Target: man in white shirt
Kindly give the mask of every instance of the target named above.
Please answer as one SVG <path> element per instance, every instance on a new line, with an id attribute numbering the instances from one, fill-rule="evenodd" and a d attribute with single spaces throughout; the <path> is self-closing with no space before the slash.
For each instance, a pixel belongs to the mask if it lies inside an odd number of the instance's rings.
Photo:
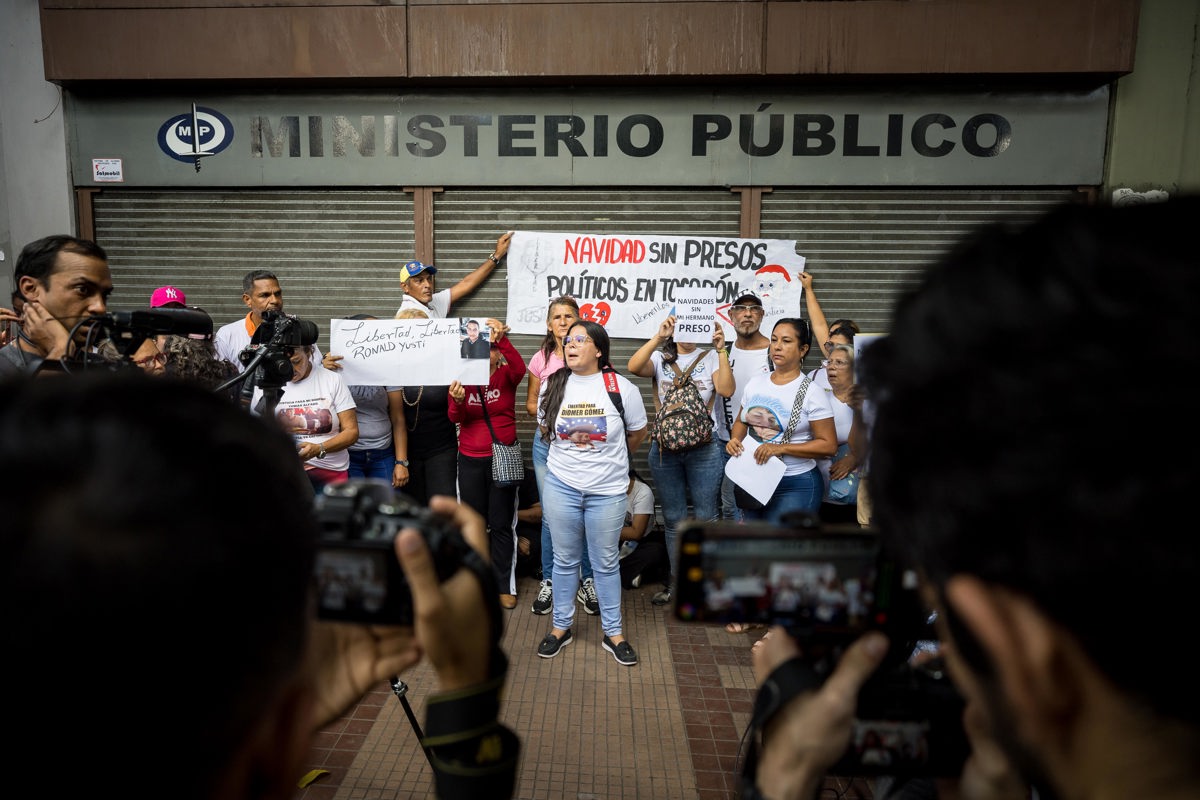
<path id="1" fill-rule="evenodd" d="M 497 241 L 495 250 L 474 270 L 449 289 L 436 291 L 435 284 L 436 266 L 415 260 L 407 262 L 400 270 L 400 282 L 404 295 L 397 314 L 407 308 L 413 308 L 424 311 L 430 318 L 446 318 L 453 303 L 474 292 L 486 279 L 505 256 L 513 233 L 507 231 Z"/>
<path id="2" fill-rule="evenodd" d="M 263 321 L 263 313 L 269 311 L 283 313 L 282 289 L 276 275 L 268 270 L 254 270 L 244 275 L 242 300 L 249 310 L 245 317 L 223 326 L 216 333 L 214 343 L 219 356 L 235 365 L 240 372 L 246 368 L 238 356 L 251 343 L 253 335 Z M 336 370 L 340 368 L 328 357 L 323 357 L 319 348 L 313 345 L 313 364 Z"/>
<path id="3" fill-rule="evenodd" d="M 728 359 L 735 378 L 735 390 L 728 399 L 718 396 L 713 406 L 715 429 L 724 461 L 728 463 L 729 455 L 724 449 L 729 440 L 731 428 L 739 410 L 743 389 L 754 375 L 768 372 L 773 369 L 769 356 L 770 339 L 759 331 L 764 315 L 762 299 L 753 291 L 744 291 L 732 304 L 729 314 L 737 337 L 729 348 Z M 741 521 L 741 515 L 734 498 L 734 485 L 727 477 L 723 477 L 721 489 L 721 514 L 724 519 Z"/>

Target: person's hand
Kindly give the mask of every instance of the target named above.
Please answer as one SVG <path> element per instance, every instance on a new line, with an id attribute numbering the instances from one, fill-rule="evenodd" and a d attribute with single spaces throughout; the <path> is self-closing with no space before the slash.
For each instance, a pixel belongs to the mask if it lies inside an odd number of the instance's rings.
<path id="1" fill-rule="evenodd" d="M 47 359 L 61 359 L 69 354 L 70 344 L 70 334 L 66 327 L 56 318 L 39 301 L 32 300 L 25 302 L 21 323 L 25 337 L 35 345 Z"/>
<path id="2" fill-rule="evenodd" d="M 1001 748 L 992 738 L 985 712 L 978 702 L 968 700 L 963 713 L 963 725 L 972 749 L 964 765 L 962 775 L 957 779 L 939 779 L 935 781 L 939 800 L 1028 800 L 1029 788 L 1021 778 Z"/>
<path id="3" fill-rule="evenodd" d="M 802 270 L 797 276 L 802 285 L 802 289 L 806 291 L 811 290 L 813 281 L 813 277 L 812 274 Z"/>
<path id="4" fill-rule="evenodd" d="M 482 586 L 474 574 L 462 568 L 444 582 L 439 582 L 430 552 L 422 535 L 415 529 L 405 528 L 396 539 L 395 548 L 412 592 L 417 641 L 437 673 L 440 691 L 451 691 L 480 683 L 488 678 L 489 660 L 495 636 L 490 629 L 491 616 L 487 613 Z M 486 524 L 482 516 L 469 507 L 448 496 L 434 496 L 429 503 L 431 510 L 448 515 L 460 528 L 466 541 L 487 561 L 489 552 Z"/>
<path id="5" fill-rule="evenodd" d="M 16 312 L 11 309 L 0 307 L 0 323 L 3 327 L 0 330 L 0 347 L 4 346 L 16 338 L 15 334 L 13 330 L 14 323 L 19 326 L 21 318 Z"/>
<path id="6" fill-rule="evenodd" d="M 510 231 L 501 235 L 497 241 L 494 253 L 495 256 L 498 260 L 503 258 L 507 253 L 513 233 L 514 232 Z"/>
<path id="7" fill-rule="evenodd" d="M 827 770 L 842 756 L 849 744 L 859 690 L 884 659 L 888 648 L 888 639 L 879 632 L 870 632 L 859 638 L 845 651 L 834 670 L 819 689 L 799 694 L 792 698 L 767 722 L 755 779 L 756 785 L 763 795 L 775 799 L 813 797 Z M 751 648 L 756 679 L 760 684 L 779 666 L 802 653 L 799 643 L 781 627 L 775 626 Z"/>
<path id="8" fill-rule="evenodd" d="M 677 319 L 675 315 L 669 315 L 661 322 L 657 333 L 657 337 L 664 340 L 670 338 L 673 334 Z"/>
<path id="9" fill-rule="evenodd" d="M 463 568 L 440 584 L 423 534 L 412 528 L 403 528 L 393 545 L 413 595 L 414 626 L 388 626 L 319 621 L 314 625 L 308 660 L 315 684 L 314 727 L 318 729 L 337 719 L 376 685 L 418 663 L 423 654 L 427 653 L 438 677 L 440 690 L 450 690 L 476 684 L 486 679 L 492 638 L 482 588 L 473 574 Z M 449 515 L 461 530 L 466 541 L 487 560 L 486 524 L 480 515 L 451 497 L 439 496 L 430 499 L 430 509 Z"/>
<path id="10" fill-rule="evenodd" d="M 408 484 L 411 476 L 409 468 L 399 464 L 395 464 L 393 469 L 392 482 L 393 488 L 400 488 Z"/>
<path id="11" fill-rule="evenodd" d="M 730 456 L 735 457 L 740 456 L 744 450 L 744 447 L 740 439 L 731 438 L 726 445 L 726 451 Z"/>
<path id="12" fill-rule="evenodd" d="M 327 370 L 338 371 L 342 369 L 342 367 L 339 362 L 345 357 L 340 355 L 335 355 L 331 353 L 326 353 L 323 357 L 322 364 Z"/>
<path id="13" fill-rule="evenodd" d="M 457 403 L 462 403 L 465 397 L 465 389 L 463 385 L 460 381 L 454 380 L 449 387 L 449 394 L 452 400 Z"/>
<path id="14" fill-rule="evenodd" d="M 724 348 L 725 344 L 725 337 L 723 328 L 719 323 L 714 321 L 714 331 L 712 339 L 713 345 L 716 350 L 720 350 Z"/>
<path id="15" fill-rule="evenodd" d="M 501 321 L 496 319 L 488 318 L 486 323 L 491 332 L 490 339 L 491 343 L 498 343 L 509 331 L 511 328 Z"/>
<path id="16" fill-rule="evenodd" d="M 766 463 L 771 458 L 778 455 L 782 458 L 784 445 L 780 444 L 776 444 L 760 443 L 754 452 L 755 463 L 761 465 Z"/>
<path id="17" fill-rule="evenodd" d="M 857 465 L 854 456 L 848 455 L 831 463 L 830 470 L 830 475 L 831 479 L 838 480 L 843 479 L 853 472 Z"/>

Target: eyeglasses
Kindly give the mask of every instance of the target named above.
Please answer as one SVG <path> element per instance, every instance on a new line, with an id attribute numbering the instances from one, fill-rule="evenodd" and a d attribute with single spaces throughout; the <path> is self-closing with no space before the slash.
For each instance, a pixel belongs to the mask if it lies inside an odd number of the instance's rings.
<path id="1" fill-rule="evenodd" d="M 579 334 L 571 336 L 567 336 L 563 338 L 563 343 L 565 347 L 571 343 L 580 344 L 591 341 L 591 337 L 584 335 Z"/>
<path id="2" fill-rule="evenodd" d="M 165 366 L 168 357 L 163 353 L 159 353 L 139 360 L 133 360 L 133 362 L 137 367 L 145 368 L 153 364 L 159 366 Z"/>
<path id="3" fill-rule="evenodd" d="M 763 307 L 759 305 L 733 305 L 731 308 L 731 312 L 736 313 L 746 313 L 759 314 L 763 313 Z"/>
<path id="4" fill-rule="evenodd" d="M 839 359 L 839 360 L 826 359 L 821 362 L 822 367 L 836 366 L 840 368 L 844 368 L 849 366 L 849 361 Z"/>
<path id="5" fill-rule="evenodd" d="M 827 352 L 832 352 L 835 345 L 834 341 L 826 341 L 823 345 L 823 349 Z"/>

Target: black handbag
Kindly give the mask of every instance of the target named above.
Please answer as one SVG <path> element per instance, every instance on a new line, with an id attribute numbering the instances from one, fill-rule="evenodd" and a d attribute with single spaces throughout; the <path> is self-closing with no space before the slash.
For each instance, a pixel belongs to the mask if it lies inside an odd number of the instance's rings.
<path id="1" fill-rule="evenodd" d="M 481 390 L 477 390 L 481 403 L 482 412 L 492 439 L 492 478 L 495 485 L 502 488 L 520 486 L 524 479 L 524 464 L 519 438 L 511 444 L 503 444 L 498 441 L 487 410 L 485 398 Z"/>

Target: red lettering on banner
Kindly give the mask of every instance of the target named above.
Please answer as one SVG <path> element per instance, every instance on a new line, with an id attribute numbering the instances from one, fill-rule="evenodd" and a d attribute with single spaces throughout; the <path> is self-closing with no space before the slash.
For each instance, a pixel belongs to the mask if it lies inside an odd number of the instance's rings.
<path id="1" fill-rule="evenodd" d="M 641 239 L 621 239 L 613 237 L 580 237 L 565 241 L 564 263 L 626 263 L 635 264 L 644 262 L 646 257 L 646 245 Z"/>

